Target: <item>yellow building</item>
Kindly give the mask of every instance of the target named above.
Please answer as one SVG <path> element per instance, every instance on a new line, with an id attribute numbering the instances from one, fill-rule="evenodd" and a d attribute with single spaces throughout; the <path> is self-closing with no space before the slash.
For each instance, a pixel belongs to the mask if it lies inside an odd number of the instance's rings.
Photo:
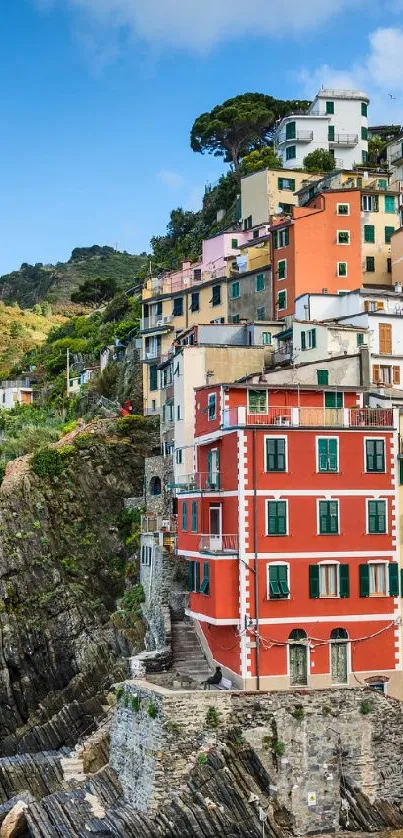
<path id="1" fill-rule="evenodd" d="M 393 284 L 403 287 L 403 226 L 392 235 L 391 242 L 392 277 Z"/>
<path id="2" fill-rule="evenodd" d="M 298 198 L 295 193 L 308 183 L 319 180 L 323 175 L 292 170 L 280 169 L 267 169 L 244 177 L 241 181 L 241 201 L 242 223 L 245 230 L 269 222 L 271 217 L 282 212 L 292 214 L 292 206 L 298 206 Z"/>

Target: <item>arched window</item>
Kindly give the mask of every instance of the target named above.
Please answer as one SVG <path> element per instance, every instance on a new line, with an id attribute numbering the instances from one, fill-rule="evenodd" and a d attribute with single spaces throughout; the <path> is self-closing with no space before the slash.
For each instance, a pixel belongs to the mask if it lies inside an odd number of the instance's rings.
<path id="1" fill-rule="evenodd" d="M 348 683 L 348 632 L 343 628 L 339 627 L 332 630 L 330 636 L 331 642 L 330 646 L 331 660 L 331 674 L 333 683 L 340 684 L 344 684 Z"/>
<path id="2" fill-rule="evenodd" d="M 289 636 L 289 657 L 290 683 L 292 686 L 303 685 L 307 685 L 308 665 L 308 652 L 307 645 L 299 642 L 307 638 L 306 632 L 301 629 L 294 629 Z"/>
<path id="3" fill-rule="evenodd" d="M 153 476 L 150 482 L 150 494 L 154 496 L 156 496 L 160 495 L 162 490 L 162 486 L 160 477 L 156 476 Z"/>

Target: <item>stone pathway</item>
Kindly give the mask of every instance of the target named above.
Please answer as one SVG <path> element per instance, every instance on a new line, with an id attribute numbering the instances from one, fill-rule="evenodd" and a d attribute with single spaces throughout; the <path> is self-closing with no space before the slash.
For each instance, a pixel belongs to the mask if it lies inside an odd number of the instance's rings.
<path id="1" fill-rule="evenodd" d="M 195 630 L 192 624 L 186 621 L 172 622 L 172 638 L 173 668 L 180 673 L 190 677 L 197 682 L 201 683 L 207 679 L 211 673 Z"/>

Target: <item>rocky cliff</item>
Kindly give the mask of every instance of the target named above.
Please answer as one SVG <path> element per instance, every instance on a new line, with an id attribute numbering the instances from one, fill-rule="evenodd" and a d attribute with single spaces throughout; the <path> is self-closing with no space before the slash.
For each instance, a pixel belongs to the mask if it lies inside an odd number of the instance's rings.
<path id="1" fill-rule="evenodd" d="M 103 715 L 105 689 L 123 674 L 122 642 L 110 618 L 116 607 L 116 599 L 124 590 L 126 568 L 124 498 L 143 493 L 144 456 L 152 453 L 155 441 L 152 425 L 140 418 L 129 427 L 118 420 L 102 420 L 91 424 L 33 458 L 22 458 L 12 463 L 0 491 L 0 755 L 51 750 L 71 745 Z"/>

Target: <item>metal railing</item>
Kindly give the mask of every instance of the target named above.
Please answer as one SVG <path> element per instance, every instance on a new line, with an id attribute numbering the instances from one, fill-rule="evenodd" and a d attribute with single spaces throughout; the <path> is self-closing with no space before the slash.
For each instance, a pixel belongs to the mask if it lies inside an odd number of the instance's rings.
<path id="1" fill-rule="evenodd" d="M 179 492 L 206 491 L 220 491 L 220 474 L 217 472 L 210 473 L 196 472 L 191 474 L 180 476 L 175 484 L 175 486 Z"/>
<path id="2" fill-rule="evenodd" d="M 265 413 L 247 413 L 246 408 L 230 408 L 224 412 L 223 428 L 249 425 L 304 427 L 372 427 L 376 428 L 385 427 L 392 428 L 394 424 L 393 409 L 365 408 L 343 408 L 285 407 L 269 407 Z"/>
<path id="3" fill-rule="evenodd" d="M 358 134 L 353 134 L 342 133 L 340 134 L 335 134 L 331 140 L 329 137 L 329 146 L 333 145 L 354 146 L 358 143 Z"/>
<path id="4" fill-rule="evenodd" d="M 140 353 L 140 357 L 141 361 L 146 362 L 153 361 L 156 363 L 160 361 L 161 355 L 161 349 L 142 349 Z"/>
<path id="5" fill-rule="evenodd" d="M 199 551 L 201 552 L 216 553 L 237 553 L 239 548 L 239 537 L 237 533 L 235 534 L 200 534 Z"/>
<path id="6" fill-rule="evenodd" d="M 141 532 L 144 533 L 177 533 L 177 516 L 141 515 Z"/>
<path id="7" fill-rule="evenodd" d="M 141 331 L 145 331 L 151 329 L 163 328 L 170 325 L 173 319 L 173 314 L 169 315 L 153 315 L 146 318 L 142 318 L 141 323 Z"/>
<path id="8" fill-rule="evenodd" d="M 313 140 L 313 131 L 305 130 L 296 130 L 294 137 L 287 136 L 286 132 L 282 132 L 276 139 L 277 144 L 282 144 L 286 142 L 309 142 Z"/>

